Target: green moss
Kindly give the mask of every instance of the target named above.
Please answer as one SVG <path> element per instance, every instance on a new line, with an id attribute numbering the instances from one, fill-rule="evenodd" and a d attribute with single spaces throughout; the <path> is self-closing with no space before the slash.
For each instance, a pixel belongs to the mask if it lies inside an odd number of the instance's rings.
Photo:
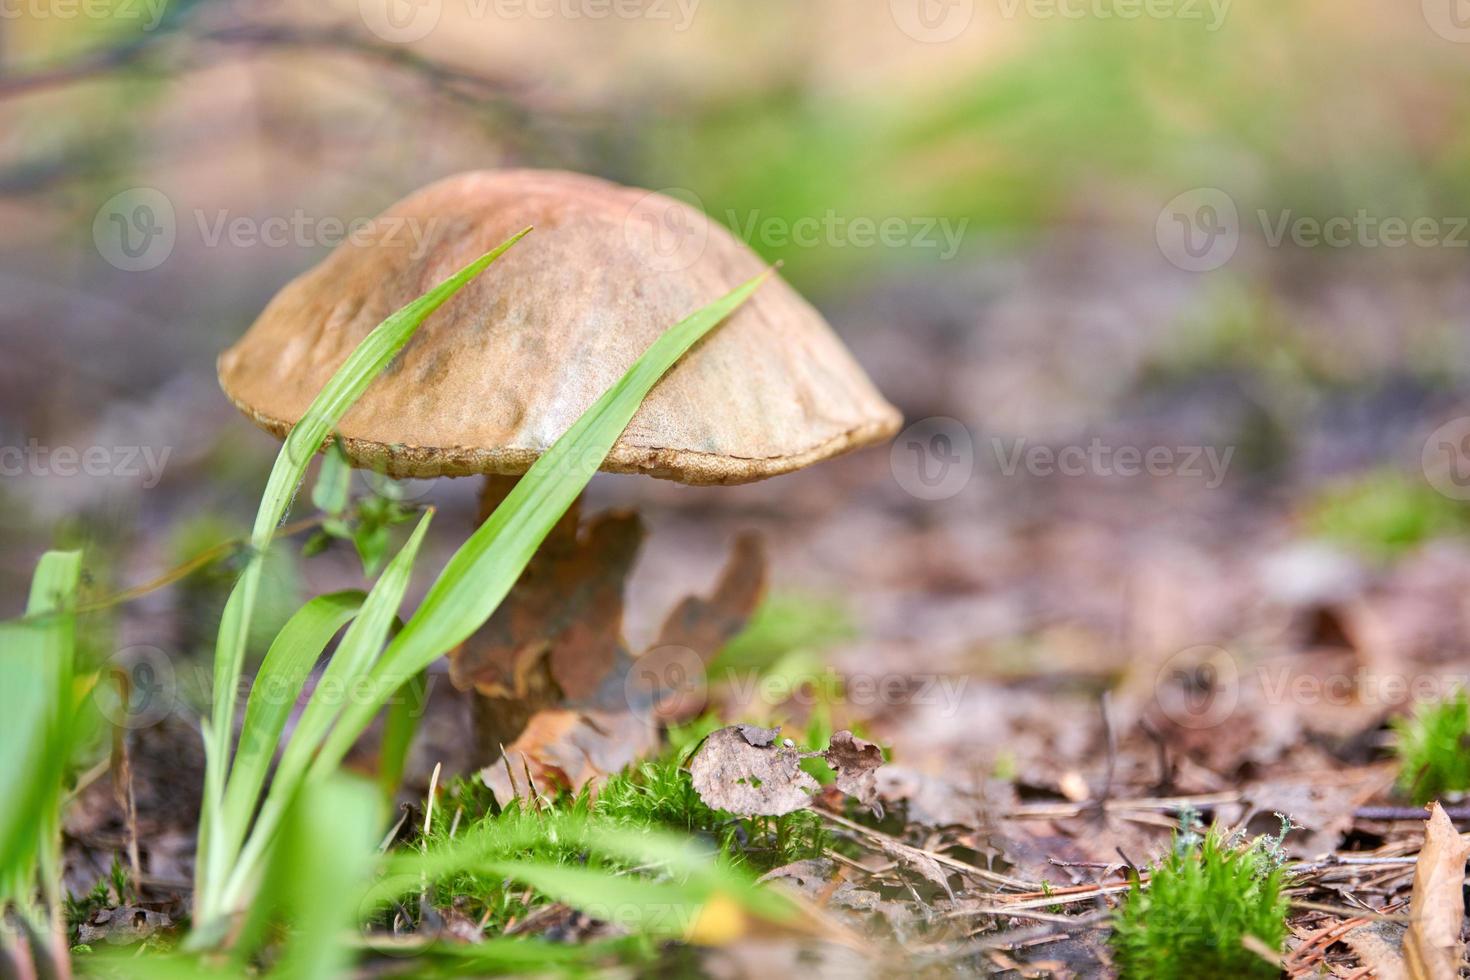
<path id="1" fill-rule="evenodd" d="M 1316 535 L 1336 540 L 1374 557 L 1389 559 L 1407 551 L 1434 537 L 1470 531 L 1470 510 L 1439 494 L 1422 480 L 1394 470 L 1384 468 L 1329 487 L 1308 505 L 1305 517 L 1308 528 Z"/>
<path id="2" fill-rule="evenodd" d="M 78 897 L 68 894 L 63 898 L 65 920 L 69 934 L 74 936 L 78 927 L 97 911 L 110 908 L 119 903 L 114 902 L 111 889 L 107 879 L 99 879 L 90 891 Z"/>
<path id="3" fill-rule="evenodd" d="M 1188 980 L 1208 977 L 1275 978 L 1279 970 L 1242 944 L 1251 935 L 1271 949 L 1280 950 L 1286 935 L 1287 902 L 1284 896 L 1279 841 L 1260 841 L 1240 847 L 1211 830 L 1201 838 L 1190 833 L 1180 834 L 1170 855 L 1152 869 L 1146 888 L 1135 880 L 1114 919 L 1111 943 L 1120 976 Z"/>
<path id="4" fill-rule="evenodd" d="M 486 860 L 529 862 L 542 865 L 605 866 L 609 872 L 630 870 L 611 863 L 594 864 L 582 848 L 569 844 L 554 833 L 557 815 L 587 818 L 594 827 L 667 829 L 712 842 L 730 865 L 756 874 L 794 861 L 820 856 L 834 844 L 817 814 L 807 809 L 775 818 L 743 818 L 709 807 L 697 794 L 684 764 L 700 740 L 692 735 L 706 725 L 698 723 L 682 732 L 689 737 L 662 757 L 635 765 L 610 778 L 595 796 L 588 792 L 561 795 L 536 807 L 519 800 L 498 809 L 488 790 L 477 780 L 459 780 L 449 785 L 437 808 L 435 828 L 426 842 L 431 846 L 448 844 L 455 811 L 462 810 L 457 835 L 480 833 L 487 840 L 515 841 L 514 848 L 486 852 Z M 441 907 L 454 906 L 474 919 L 484 921 L 486 935 L 493 936 L 546 902 L 531 890 L 498 877 L 465 870 L 447 876 L 435 885 L 434 903 Z"/>
<path id="5" fill-rule="evenodd" d="M 1394 728 L 1397 735 L 1396 752 L 1400 762 L 1398 787 L 1416 803 L 1423 804 L 1451 792 L 1470 790 L 1470 697 L 1462 690 L 1453 697 L 1441 703 L 1422 705 L 1411 718 L 1396 719 Z"/>
<path id="6" fill-rule="evenodd" d="M 593 815 L 623 826 L 657 826 L 714 839 L 733 864 L 763 871 L 796 861 L 819 856 L 830 842 L 817 814 L 807 809 L 775 818 L 741 818 L 709 807 L 696 793 L 689 775 L 675 759 L 667 758 L 634 766 L 609 780 L 592 806 Z"/>

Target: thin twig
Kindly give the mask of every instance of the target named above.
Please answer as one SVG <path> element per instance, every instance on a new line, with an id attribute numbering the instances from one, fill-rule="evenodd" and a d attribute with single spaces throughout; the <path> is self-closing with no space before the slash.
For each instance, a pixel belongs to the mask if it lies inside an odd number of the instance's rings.
<path id="1" fill-rule="evenodd" d="M 1322 860 L 1289 865 L 1289 870 L 1296 873 L 1304 873 L 1337 867 L 1364 866 L 1411 866 L 1417 863 L 1417 857 L 1367 857 L 1331 855 Z"/>
<path id="2" fill-rule="evenodd" d="M 1058 889 L 1032 897 L 1015 896 L 996 894 L 990 898 L 998 904 L 987 906 L 976 906 L 948 913 L 946 918 L 962 918 L 969 915 L 1006 915 L 1013 911 L 1070 905 L 1128 891 L 1132 886 L 1132 882 L 1113 885 L 1092 885 Z M 1140 884 L 1146 887 L 1148 880 L 1146 876 L 1141 876 Z"/>
<path id="3" fill-rule="evenodd" d="M 938 851 L 932 851 L 903 844 L 892 836 L 849 820 L 839 815 L 826 810 L 818 810 L 819 815 L 830 822 L 875 841 L 886 840 L 914 850 L 953 870 L 1001 886 L 1029 891 L 1037 888 L 1037 883 L 1017 879 L 971 865 Z"/>
<path id="4" fill-rule="evenodd" d="M 1292 908 L 1354 918 L 1373 919 L 1398 922 L 1410 922 L 1409 916 L 1386 911 L 1368 910 L 1372 912 L 1372 916 L 1365 916 L 1363 910 L 1303 900 L 1291 900 L 1290 904 Z M 1391 909 L 1401 902 L 1385 907 Z"/>
<path id="5" fill-rule="evenodd" d="M 1423 808 L 1384 806 L 1364 806 L 1356 809 L 1353 814 L 1357 819 L 1364 820 L 1395 821 L 1426 821 L 1429 813 Z M 1470 805 L 1443 807 L 1445 813 L 1453 821 L 1470 821 Z"/>
<path id="6" fill-rule="evenodd" d="M 1097 799 L 1100 806 L 1105 806 L 1111 797 L 1113 789 L 1117 758 L 1117 739 L 1111 715 L 1111 706 L 1110 693 L 1105 690 L 1100 697 L 1100 711 L 1105 738 L 1106 752 L 1106 768 L 1103 788 Z"/>
<path id="7" fill-rule="evenodd" d="M 193 33 L 182 24 L 88 54 L 74 61 L 35 72 L 0 77 L 0 99 L 29 94 L 83 82 L 117 70 L 145 63 L 176 38 L 186 38 L 194 44 L 214 44 L 239 47 L 311 48 L 357 55 L 415 72 L 438 86 L 473 89 L 481 96 L 506 97 L 515 87 L 503 79 L 463 70 L 426 58 L 406 46 L 374 41 L 344 27 L 319 28 L 299 26 L 247 23 Z M 214 67 L 216 59 L 200 59 L 200 65 Z"/>
<path id="8" fill-rule="evenodd" d="M 166 587 L 248 545 L 247 538 L 235 538 L 218 543 L 183 563 L 146 582 L 79 605 L 68 611 L 68 614 L 83 614 L 101 611 L 136 599 Z M 326 515 L 318 515 L 279 527 L 271 541 L 292 536 L 319 525 L 326 519 Z M 40 622 L 58 614 L 50 612 L 18 617 L 17 622 Z"/>
<path id="9" fill-rule="evenodd" d="M 1143 810 L 1177 810 L 1185 807 L 1204 808 L 1239 802 L 1241 798 L 1240 792 L 1220 792 L 1191 796 L 1144 798 L 1125 800 L 1109 800 L 1101 803 L 1101 808 L 1107 812 L 1121 812 Z M 1005 817 L 1011 819 L 1052 819 L 1076 817 L 1098 807 L 1098 801 L 1085 801 L 1078 803 L 1035 804 L 1018 806 L 1005 813 Z"/>
<path id="10" fill-rule="evenodd" d="M 114 798 L 122 811 L 130 878 L 135 896 L 141 897 L 140 892 L 142 872 L 139 849 L 136 801 L 128 739 L 129 731 L 124 725 L 113 726 L 110 760 Z M 125 705 L 130 702 L 132 693 L 130 679 L 126 671 L 115 671 L 112 676 L 117 685 L 120 702 Z M 119 902 L 126 903 L 124 895 L 117 895 Z"/>

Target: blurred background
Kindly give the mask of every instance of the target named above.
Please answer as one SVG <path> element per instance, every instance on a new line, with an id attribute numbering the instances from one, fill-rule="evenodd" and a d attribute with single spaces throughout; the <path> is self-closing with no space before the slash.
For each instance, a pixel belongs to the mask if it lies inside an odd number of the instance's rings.
<path id="1" fill-rule="evenodd" d="M 351 226 L 427 182 L 465 169 L 523 166 L 579 170 L 689 199 L 771 261 L 823 311 L 912 427 L 893 444 L 749 488 L 684 488 L 639 478 L 599 476 L 592 506 L 640 505 L 653 533 L 634 577 L 628 618 L 635 645 L 690 584 L 712 581 L 735 531 L 754 527 L 772 542 L 774 589 L 764 628 L 843 671 L 961 678 L 954 700 L 925 706 L 916 696 L 846 706 L 911 766 L 995 773 L 1056 792 L 1073 770 L 1097 780 L 1098 695 L 1110 691 L 1126 732 L 1174 658 L 1222 648 L 1244 666 L 1326 649 L 1336 664 L 1464 664 L 1470 573 L 1465 497 L 1470 497 L 1470 14 L 1461 1 L 1259 4 L 1220 0 L 219 0 L 0 0 L 0 582 L 6 616 L 19 611 L 33 560 L 48 545 L 87 543 L 97 592 L 139 584 L 246 528 L 278 445 L 235 413 L 216 386 L 213 361 L 288 279 L 322 259 Z M 1305 711 L 1250 727 L 1246 746 L 1221 737 L 1191 745 L 1189 721 L 1163 712 L 1191 759 L 1226 774 L 1297 751 L 1347 752 L 1330 739 L 1403 707 L 1357 692 L 1352 724 Z M 183 659 L 208 650 L 221 589 L 207 574 L 118 609 L 111 648 L 148 645 Z M 282 616 L 309 593 L 361 580 L 350 554 L 306 560 L 290 547 L 275 555 L 270 583 Z M 475 481 L 440 481 L 404 491 L 443 506 L 434 547 L 446 556 L 473 521 Z M 1212 776 L 1183 772 L 1180 784 L 1208 788 Z"/>

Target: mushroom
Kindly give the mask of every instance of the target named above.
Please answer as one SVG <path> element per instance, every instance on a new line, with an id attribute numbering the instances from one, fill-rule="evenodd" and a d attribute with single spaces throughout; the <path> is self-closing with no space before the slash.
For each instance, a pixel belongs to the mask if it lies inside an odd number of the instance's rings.
<path id="1" fill-rule="evenodd" d="M 515 481 L 669 326 L 764 269 L 762 259 L 699 211 L 670 197 L 563 171 L 475 171 L 440 180 L 400 201 L 279 292 L 244 336 L 218 359 L 219 380 L 227 396 L 257 425 L 283 438 L 336 368 L 376 324 L 474 257 L 530 224 L 535 231 L 442 307 L 339 423 L 340 437 L 351 464 L 397 478 L 484 475 L 483 519 Z M 744 483 L 783 474 L 891 437 L 901 422 L 818 312 L 777 276 L 670 371 L 649 395 L 600 468 L 700 485 Z"/>

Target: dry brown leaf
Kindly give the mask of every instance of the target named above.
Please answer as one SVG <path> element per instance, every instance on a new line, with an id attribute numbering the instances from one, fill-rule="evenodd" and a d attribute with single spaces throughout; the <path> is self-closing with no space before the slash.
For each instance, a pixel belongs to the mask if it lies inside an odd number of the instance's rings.
<path id="1" fill-rule="evenodd" d="M 1425 843 L 1416 865 L 1410 909 L 1410 923 L 1404 939 L 1404 956 L 1410 976 L 1417 980 L 1453 980 L 1458 977 L 1462 951 L 1460 936 L 1465 913 L 1463 892 L 1466 861 L 1470 854 L 1470 843 L 1462 839 L 1439 804 L 1434 802 L 1426 827 Z"/>
<path id="2" fill-rule="evenodd" d="M 744 628 L 764 594 L 766 574 L 764 547 L 759 536 L 748 532 L 737 537 L 733 551 L 713 592 L 708 597 L 690 596 L 683 599 L 665 619 L 657 640 L 629 666 L 624 681 L 625 696 L 633 710 L 651 714 L 667 726 L 696 718 L 708 705 L 707 668 L 722 648 Z"/>
<path id="3" fill-rule="evenodd" d="M 833 733 L 828 748 L 822 755 L 837 774 L 835 781 L 838 788 L 872 810 L 880 819 L 884 810 L 878 796 L 875 773 L 883 763 L 883 753 L 878 745 L 856 737 L 846 730 Z"/>
<path id="4" fill-rule="evenodd" d="M 535 701 L 543 707 L 561 700 L 575 702 L 592 697 L 605 677 L 612 672 L 623 649 L 621 633 L 625 584 L 645 535 L 641 520 L 630 512 L 612 512 L 596 516 L 578 533 L 575 513 L 571 513 L 544 542 L 515 586 L 482 630 L 450 656 L 452 680 L 461 689 L 473 688 L 487 697 Z"/>
<path id="5" fill-rule="evenodd" d="M 502 803 L 516 797 L 551 793 L 560 789 L 578 790 L 590 782 L 607 777 L 656 750 L 659 738 L 653 723 L 629 713 L 549 709 L 537 713 L 514 743 L 506 748 L 503 757 L 480 771 L 481 778 Z M 527 771 L 535 788 L 525 786 Z"/>
<path id="6" fill-rule="evenodd" d="M 1416 863 L 1409 914 L 1410 922 L 1406 930 L 1389 923 L 1377 923 L 1348 932 L 1344 939 L 1375 977 L 1391 980 L 1455 980 L 1459 977 L 1463 948 L 1460 938 L 1465 912 L 1463 894 L 1466 861 L 1470 854 L 1470 843 L 1463 840 L 1438 802 L 1432 804 L 1425 830 L 1425 841 Z"/>
<path id="7" fill-rule="evenodd" d="M 651 654 L 677 649 L 685 654 L 664 665 L 631 656 L 621 635 L 625 586 L 645 534 L 637 515 L 617 511 L 593 517 L 579 532 L 579 515 L 574 507 L 550 534 L 507 599 L 478 634 L 451 655 L 451 677 L 458 688 L 475 690 L 476 738 L 479 760 L 494 760 L 482 773 L 501 800 L 526 793 L 524 769 L 540 789 L 566 787 L 576 790 L 651 753 L 657 746 L 657 725 L 695 715 L 704 707 L 703 666 L 744 626 L 765 588 L 765 556 L 757 535 L 741 536 L 715 590 L 707 597 L 688 596 L 671 613 Z M 674 667 L 692 684 L 679 684 L 669 676 Z M 512 762 L 509 774 L 500 757 L 502 746 Z M 642 682 L 653 673 L 652 687 Z"/>
<path id="8" fill-rule="evenodd" d="M 836 788 L 882 813 L 876 790 L 876 773 L 882 762 L 882 750 L 875 744 L 857 738 L 847 731 L 835 732 L 824 752 L 801 752 L 788 740 L 779 739 L 780 729 L 738 724 L 711 733 L 689 764 L 696 791 L 708 805 L 744 816 L 785 814 L 809 806 L 822 787 L 799 766 L 802 759 L 821 757 L 837 771 Z"/>
<path id="9" fill-rule="evenodd" d="M 927 827 L 977 827 L 983 822 L 984 802 L 980 795 L 957 786 L 945 778 L 890 764 L 875 773 L 875 782 L 879 789 L 880 799 L 890 804 L 902 804 L 907 819 Z"/>
<path id="10" fill-rule="evenodd" d="M 1245 787 L 1239 807 L 1231 807 L 1227 822 L 1243 824 L 1251 834 L 1275 834 L 1280 828 L 1279 814 L 1289 817 L 1294 827 L 1284 844 L 1289 857 L 1314 858 L 1334 851 L 1352 824 L 1354 811 L 1386 788 L 1393 780 L 1393 770 L 1383 767 L 1365 767 L 1346 772 L 1314 771 L 1267 777 Z"/>
<path id="11" fill-rule="evenodd" d="M 1358 927 L 1346 933 L 1343 940 L 1375 979 L 1380 980 L 1410 980 L 1402 954 L 1404 927 L 1391 922 L 1381 921 Z"/>
<path id="12" fill-rule="evenodd" d="M 923 851 L 887 837 L 877 837 L 876 841 L 887 856 L 913 870 L 942 889 L 951 901 L 956 897 L 948 882 L 948 877 L 933 856 Z"/>
<path id="13" fill-rule="evenodd" d="M 707 665 L 721 649 L 743 629 L 765 592 L 767 566 L 764 547 L 759 535 L 747 531 L 736 538 L 731 556 L 714 590 L 708 597 L 688 596 L 678 603 L 665 620 L 653 647 L 675 646 L 694 650 Z"/>
<path id="14" fill-rule="evenodd" d="M 806 808 L 820 787 L 816 780 L 799 767 L 803 754 L 792 746 L 778 743 L 779 729 L 760 729 L 755 726 L 741 725 L 718 730 L 709 736 L 691 761 L 690 770 L 694 786 L 701 798 L 712 807 L 743 816 L 777 816 Z"/>
<path id="15" fill-rule="evenodd" d="M 743 739 L 753 746 L 762 747 L 773 746 L 779 736 L 780 727 L 768 728 L 750 724 L 740 723 L 729 727 L 740 734 Z"/>
<path id="16" fill-rule="evenodd" d="M 800 894 L 810 899 L 815 899 L 822 893 L 831 889 L 835 870 L 835 863 L 829 858 L 813 858 L 796 861 L 773 869 L 760 877 L 756 883 L 761 884 L 776 881 L 783 881 Z"/>

